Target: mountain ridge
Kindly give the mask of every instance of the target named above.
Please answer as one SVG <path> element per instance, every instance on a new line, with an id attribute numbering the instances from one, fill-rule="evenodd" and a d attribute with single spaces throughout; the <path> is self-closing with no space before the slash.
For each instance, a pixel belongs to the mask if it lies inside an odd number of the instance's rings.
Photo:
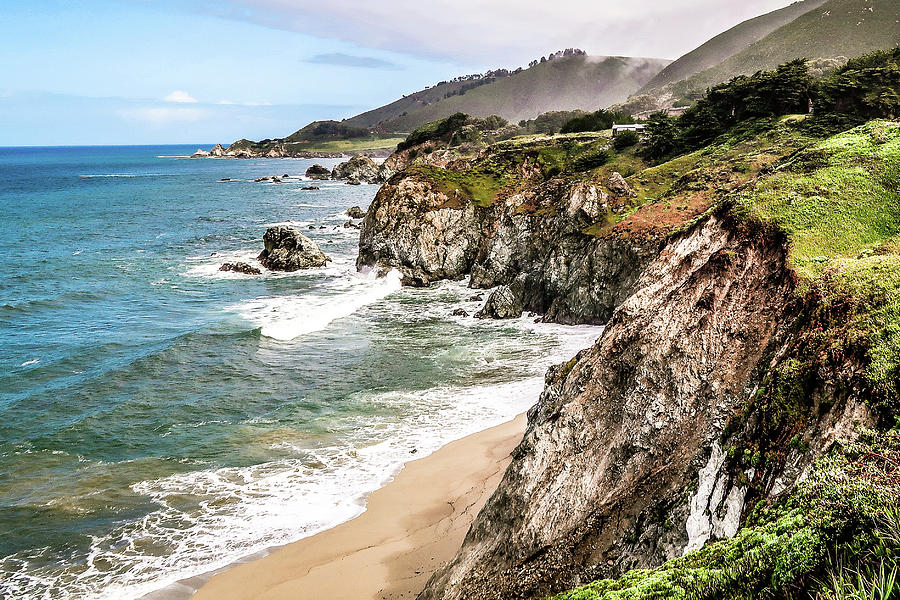
<path id="1" fill-rule="evenodd" d="M 771 33 L 809 11 L 823 4 L 827 0 L 800 0 L 786 7 L 746 20 L 719 34 L 674 61 L 659 73 L 638 92 L 640 94 L 667 84 L 676 82 L 709 68 L 713 67 Z"/>

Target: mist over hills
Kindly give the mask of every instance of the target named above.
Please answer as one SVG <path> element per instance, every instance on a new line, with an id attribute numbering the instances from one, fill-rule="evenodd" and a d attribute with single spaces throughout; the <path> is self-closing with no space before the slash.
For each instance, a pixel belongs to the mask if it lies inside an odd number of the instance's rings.
<path id="1" fill-rule="evenodd" d="M 359 151 L 371 148 L 383 149 L 422 125 L 460 112 L 477 117 L 498 115 L 514 124 L 550 111 L 595 110 L 609 107 L 634 115 L 674 106 L 684 106 L 704 96 L 707 89 L 736 77 L 768 69 L 797 58 L 812 59 L 814 72 L 825 72 L 844 63 L 847 58 L 900 45 L 900 0 L 801 0 L 786 7 L 743 22 L 718 35 L 674 61 L 655 58 L 587 55 L 584 51 L 572 48 L 551 54 L 516 70 L 499 69 L 440 82 L 342 121 L 316 121 L 279 140 L 264 140 L 253 150 L 269 152 L 273 145 L 289 143 L 294 151 Z M 339 140 L 352 140 L 350 145 L 334 145 Z"/>
<path id="2" fill-rule="evenodd" d="M 501 77 L 470 81 L 446 82 L 406 96 L 394 102 L 345 120 L 345 124 L 358 127 L 373 127 L 383 132 L 408 132 L 425 123 L 459 112 L 480 116 L 499 115 L 512 122 L 533 118 L 544 111 L 581 109 L 592 111 L 624 100 L 639 89 L 671 61 L 664 59 L 575 55 L 539 62 L 529 68 Z"/>
<path id="3" fill-rule="evenodd" d="M 703 96 L 708 88 L 741 75 L 750 75 L 761 70 L 767 70 L 794 59 L 805 58 L 812 60 L 814 70 L 825 71 L 841 64 L 848 58 L 876 50 L 892 48 L 900 44 L 900 0 L 807 0 L 745 22 L 718 36 L 672 63 L 622 106 L 626 111 L 649 110 L 669 105 L 681 98 L 695 99 Z M 710 60 L 742 45 L 747 44 L 717 64 L 709 66 Z M 772 27 L 791 16 L 795 17 L 777 27 Z"/>
<path id="4" fill-rule="evenodd" d="M 716 36 L 674 61 L 655 76 L 643 87 L 640 93 L 682 80 L 702 71 L 715 66 L 776 30 L 824 3 L 827 0 L 801 0 L 781 9 L 747 20 Z"/>

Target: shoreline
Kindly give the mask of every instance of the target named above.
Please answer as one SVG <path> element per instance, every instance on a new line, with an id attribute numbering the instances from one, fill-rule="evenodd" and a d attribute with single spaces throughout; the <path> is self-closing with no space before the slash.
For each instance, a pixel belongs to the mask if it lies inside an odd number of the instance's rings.
<path id="1" fill-rule="evenodd" d="M 446 444 L 428 456 L 407 463 L 395 477 L 368 497 L 365 510 L 355 518 L 303 539 L 248 556 L 223 568 L 183 580 L 144 596 L 141 600 L 257 600 L 311 600 L 326 597 L 336 600 L 410 600 L 418 595 L 433 572 L 454 556 L 476 515 L 496 488 L 510 460 L 510 453 L 521 440 L 526 424 L 525 414 L 521 414 L 512 420 Z"/>

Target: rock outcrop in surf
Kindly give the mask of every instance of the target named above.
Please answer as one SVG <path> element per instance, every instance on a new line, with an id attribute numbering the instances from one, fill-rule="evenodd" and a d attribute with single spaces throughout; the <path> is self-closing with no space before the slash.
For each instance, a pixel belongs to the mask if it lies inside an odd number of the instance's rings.
<path id="1" fill-rule="evenodd" d="M 369 157 L 362 155 L 355 155 L 350 160 L 337 164 L 332 171 L 331 175 L 332 179 L 343 180 L 356 180 L 363 183 L 381 183 L 382 181 L 379 172 L 379 166 Z"/>
<path id="2" fill-rule="evenodd" d="M 330 260 L 312 240 L 295 228 L 286 226 L 276 226 L 268 229 L 265 234 L 263 239 L 265 247 L 258 257 L 261 264 L 268 269 L 278 271 L 295 271 L 301 269 L 325 266 Z"/>
<path id="3" fill-rule="evenodd" d="M 305 173 L 306 177 L 313 180 L 327 180 L 331 177 L 331 172 L 328 168 L 318 164 L 314 164 L 307 169 Z"/>

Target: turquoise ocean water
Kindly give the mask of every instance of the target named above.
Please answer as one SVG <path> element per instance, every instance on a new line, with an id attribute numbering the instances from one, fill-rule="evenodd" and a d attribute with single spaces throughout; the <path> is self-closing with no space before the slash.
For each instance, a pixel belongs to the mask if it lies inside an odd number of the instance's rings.
<path id="1" fill-rule="evenodd" d="M 302 175 L 313 160 L 186 160 L 196 146 L 0 149 L 0 598 L 137 598 L 183 578 L 227 565 L 238 558 L 300 538 L 353 517 L 363 510 L 365 495 L 382 485 L 408 460 L 426 455 L 446 442 L 503 421 L 527 409 L 540 395 L 545 368 L 591 344 L 599 329 L 536 324 L 529 318 L 500 323 L 450 316 L 461 305 L 472 313 L 479 305 L 462 283 L 445 283 L 429 289 L 401 289 L 395 275 L 377 280 L 355 271 L 358 231 L 344 228 L 347 207 L 368 205 L 378 188 L 320 181 L 320 191 L 304 191 L 300 176 L 281 184 L 252 182 L 257 176 Z M 304 229 L 333 260 L 328 267 L 301 273 L 248 276 L 218 272 L 223 261 L 254 261 L 267 225 L 290 222 Z"/>

